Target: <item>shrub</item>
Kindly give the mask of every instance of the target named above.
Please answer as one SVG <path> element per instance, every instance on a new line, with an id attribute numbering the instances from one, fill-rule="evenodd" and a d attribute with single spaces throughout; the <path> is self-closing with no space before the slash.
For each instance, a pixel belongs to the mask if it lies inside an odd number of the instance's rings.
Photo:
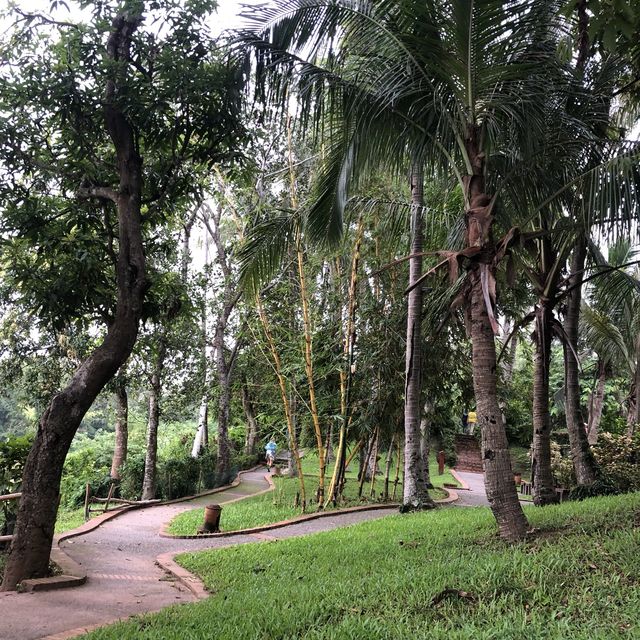
<path id="1" fill-rule="evenodd" d="M 120 493 L 123 498 L 134 500 L 140 497 L 143 483 L 145 458 L 143 453 L 139 453 L 135 455 L 129 454 L 126 461 L 122 466 L 120 470 Z"/>
<path id="2" fill-rule="evenodd" d="M 562 450 L 559 443 L 551 441 L 551 465 L 554 478 L 559 486 L 568 487 L 575 485 L 575 476 L 571 459 L 562 455 Z"/>
<path id="3" fill-rule="evenodd" d="M 600 467 L 601 481 L 617 493 L 640 490 L 640 432 L 631 437 L 624 435 L 616 435 L 604 432 L 600 434 L 598 442 L 594 447 L 594 454 Z"/>
<path id="4" fill-rule="evenodd" d="M 106 496 L 111 482 L 109 466 L 105 464 L 105 460 L 96 454 L 95 448 L 91 447 L 73 452 L 67 455 L 61 481 L 61 488 L 60 492 L 62 497 L 61 505 L 72 509 L 83 504 L 85 496 L 86 484 L 89 483 L 93 495 Z"/>
<path id="5" fill-rule="evenodd" d="M 20 491 L 22 476 L 26 459 L 32 444 L 32 436 L 22 436 L 20 437 L 11 437 L 4 441 L 0 441 L 0 494 L 16 493 Z M 0 502 L 0 535 L 10 535 L 13 531 L 17 515 L 18 502 L 14 500 Z"/>

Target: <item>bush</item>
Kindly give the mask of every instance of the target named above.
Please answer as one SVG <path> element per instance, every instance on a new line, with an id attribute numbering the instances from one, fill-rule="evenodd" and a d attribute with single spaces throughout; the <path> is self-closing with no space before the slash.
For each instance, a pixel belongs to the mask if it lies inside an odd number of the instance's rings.
<path id="1" fill-rule="evenodd" d="M 182 457 L 167 460 L 158 467 L 158 476 L 157 497 L 165 500 L 169 500 L 195 494 L 202 487 L 201 480 L 201 468 L 200 459 L 196 459 L 188 455 Z"/>
<path id="2" fill-rule="evenodd" d="M 631 437 L 624 435 L 616 435 L 604 432 L 600 434 L 598 442 L 593 449 L 596 460 L 600 466 L 601 483 L 611 488 L 611 492 L 621 493 L 640 490 L 640 432 Z"/>
<path id="3" fill-rule="evenodd" d="M 0 494 L 16 493 L 20 491 L 23 472 L 26 459 L 32 444 L 32 436 L 22 436 L 20 437 L 11 437 L 4 441 L 0 441 Z M 17 515 L 18 502 L 14 500 L 0 502 L 0 535 L 10 535 L 13 531 Z"/>
<path id="4" fill-rule="evenodd" d="M 111 483 L 110 468 L 102 457 L 98 455 L 92 447 L 72 452 L 67 455 L 63 472 L 60 491 L 62 498 L 61 505 L 68 508 L 72 509 L 82 505 L 85 497 L 86 486 L 87 482 L 91 486 L 92 495 L 106 497 Z"/>
<path id="5" fill-rule="evenodd" d="M 143 483 L 145 458 L 143 453 L 139 453 L 135 455 L 129 454 L 126 461 L 122 466 L 120 470 L 120 493 L 123 498 L 134 500 L 140 497 Z"/>
<path id="6" fill-rule="evenodd" d="M 568 488 L 575 485 L 575 476 L 571 459 L 562 455 L 562 449 L 559 443 L 551 441 L 551 465 L 554 478 L 557 484 L 560 486 Z"/>

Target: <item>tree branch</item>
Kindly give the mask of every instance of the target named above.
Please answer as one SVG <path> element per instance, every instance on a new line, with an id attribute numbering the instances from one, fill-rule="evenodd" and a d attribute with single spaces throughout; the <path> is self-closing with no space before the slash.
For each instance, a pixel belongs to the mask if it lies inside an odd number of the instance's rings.
<path id="1" fill-rule="evenodd" d="M 118 195 L 116 191 L 110 187 L 98 186 L 86 187 L 78 189 L 77 195 L 82 198 L 98 198 L 110 200 L 117 204 L 118 199 Z"/>

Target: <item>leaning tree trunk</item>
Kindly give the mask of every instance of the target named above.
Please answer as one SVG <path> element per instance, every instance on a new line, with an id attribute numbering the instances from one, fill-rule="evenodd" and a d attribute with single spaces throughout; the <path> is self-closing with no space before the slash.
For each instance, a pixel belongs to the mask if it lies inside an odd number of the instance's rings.
<path id="1" fill-rule="evenodd" d="M 501 411 L 498 404 L 496 385 L 496 356 L 494 334 L 488 317 L 483 294 L 479 268 L 472 270 L 471 325 L 473 379 L 478 421 L 481 434 L 481 443 L 485 481 L 485 489 L 490 506 L 498 525 L 500 536 L 508 540 L 518 540 L 524 537 L 528 528 L 528 523 L 518 499 L 509 452 L 509 447 Z"/>
<path id="2" fill-rule="evenodd" d="M 549 377 L 550 355 L 552 336 L 552 310 L 548 305 L 541 303 L 536 306 L 534 335 L 535 345 L 533 383 L 533 434 L 532 477 L 534 504 L 542 506 L 556 502 L 556 496 L 551 465 L 551 425 L 549 407 Z"/>
<path id="3" fill-rule="evenodd" d="M 595 388 L 590 398 L 588 419 L 587 436 L 589 444 L 593 445 L 597 443 L 604 402 L 607 369 L 605 361 L 598 360 L 598 374 Z"/>
<path id="4" fill-rule="evenodd" d="M 564 347 L 565 385 L 565 408 L 571 455 L 578 486 L 589 485 L 595 481 L 597 473 L 597 465 L 589 444 L 584 427 L 584 421 L 581 413 L 580 404 L 579 364 L 576 358 L 578 348 L 579 318 L 582 298 L 581 293 L 586 254 L 586 246 L 584 238 L 580 238 L 576 244 L 571 262 L 571 274 L 568 285 L 570 292 L 567 297 L 564 329 L 567 343 Z"/>
<path id="5" fill-rule="evenodd" d="M 43 577 L 47 574 L 59 498 L 59 490 L 63 466 L 69 447 L 82 419 L 97 396 L 130 355 L 136 340 L 143 299 L 147 284 L 145 273 L 145 259 L 141 230 L 140 210 L 142 178 L 142 160 L 138 153 L 134 131 L 116 101 L 118 82 L 125 79 L 117 76 L 107 79 L 104 104 L 105 126 L 115 147 L 119 184 L 118 192 L 101 191 L 101 197 L 111 198 L 116 203 L 119 225 L 118 255 L 116 264 L 117 302 L 115 317 L 102 343 L 82 364 L 62 391 L 56 394 L 40 419 L 34 443 L 27 459 L 23 476 L 22 493 L 14 536 L 5 570 L 2 590 L 13 590 L 23 579 Z M 141 16 L 120 15 L 114 20 L 107 46 L 107 55 L 113 62 L 128 59 L 132 35 L 141 21 Z M 109 67 L 112 74 L 120 74 L 120 64 Z"/>
<path id="6" fill-rule="evenodd" d="M 421 449 L 420 425 L 421 421 L 421 393 L 422 343 L 421 329 L 422 315 L 422 285 L 415 286 L 422 273 L 423 230 L 424 222 L 423 174 L 422 169 L 416 162 L 413 167 L 411 179 L 412 199 L 411 226 L 411 250 L 409 284 L 410 289 L 407 304 L 407 321 L 405 387 L 404 426 L 405 431 L 403 504 L 401 510 L 406 511 L 433 507 L 434 503 L 429 495 L 424 476 Z"/>
<path id="7" fill-rule="evenodd" d="M 121 467 L 126 462 L 128 445 L 128 398 L 125 381 L 122 379 L 117 379 L 115 389 L 116 409 L 115 440 L 114 453 L 110 475 L 112 479 L 119 480 Z"/>
<path id="8" fill-rule="evenodd" d="M 151 383 L 149 392 L 148 419 L 146 450 L 143 485 L 142 490 L 142 500 L 151 500 L 156 498 L 157 472 L 157 442 L 160 412 L 160 401 L 162 386 L 162 374 L 164 366 L 167 345 L 165 336 L 162 334 L 159 339 L 158 350 L 151 379 Z"/>
<path id="9" fill-rule="evenodd" d="M 474 173 L 465 177 L 467 209 L 465 213 L 467 231 L 466 242 L 468 249 L 477 249 L 477 257 L 470 270 L 471 302 L 470 306 L 473 380 L 478 422 L 481 432 L 486 494 L 498 526 L 501 537 L 510 540 L 520 540 L 526 535 L 528 524 L 517 495 L 510 458 L 506 433 L 497 395 L 495 334 L 489 314 L 495 283 L 495 268 L 492 264 L 495 251 L 491 238 L 492 212 L 492 201 L 485 192 L 484 171 L 484 154 L 480 153 L 478 142 L 478 127 L 470 124 L 467 131 L 466 144 L 468 154 Z"/>

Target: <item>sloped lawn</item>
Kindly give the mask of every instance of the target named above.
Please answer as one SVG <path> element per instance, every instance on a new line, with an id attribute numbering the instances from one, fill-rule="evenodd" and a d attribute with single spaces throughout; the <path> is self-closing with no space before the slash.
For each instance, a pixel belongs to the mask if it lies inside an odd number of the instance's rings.
<path id="1" fill-rule="evenodd" d="M 297 539 L 248 545 L 179 556 L 179 563 L 201 576 L 214 595 L 200 603 L 172 608 L 96 631 L 86 637 L 96 640 L 131 638 L 174 640 L 302 638 L 306 639 L 357 638 L 363 640 L 425 638 L 437 640 L 475 639 L 603 639 L 640 637 L 640 493 L 527 510 L 536 532 L 530 541 L 509 547 L 496 538 L 494 521 L 488 510 L 448 508 L 419 514 L 392 516 L 348 528 Z"/>

